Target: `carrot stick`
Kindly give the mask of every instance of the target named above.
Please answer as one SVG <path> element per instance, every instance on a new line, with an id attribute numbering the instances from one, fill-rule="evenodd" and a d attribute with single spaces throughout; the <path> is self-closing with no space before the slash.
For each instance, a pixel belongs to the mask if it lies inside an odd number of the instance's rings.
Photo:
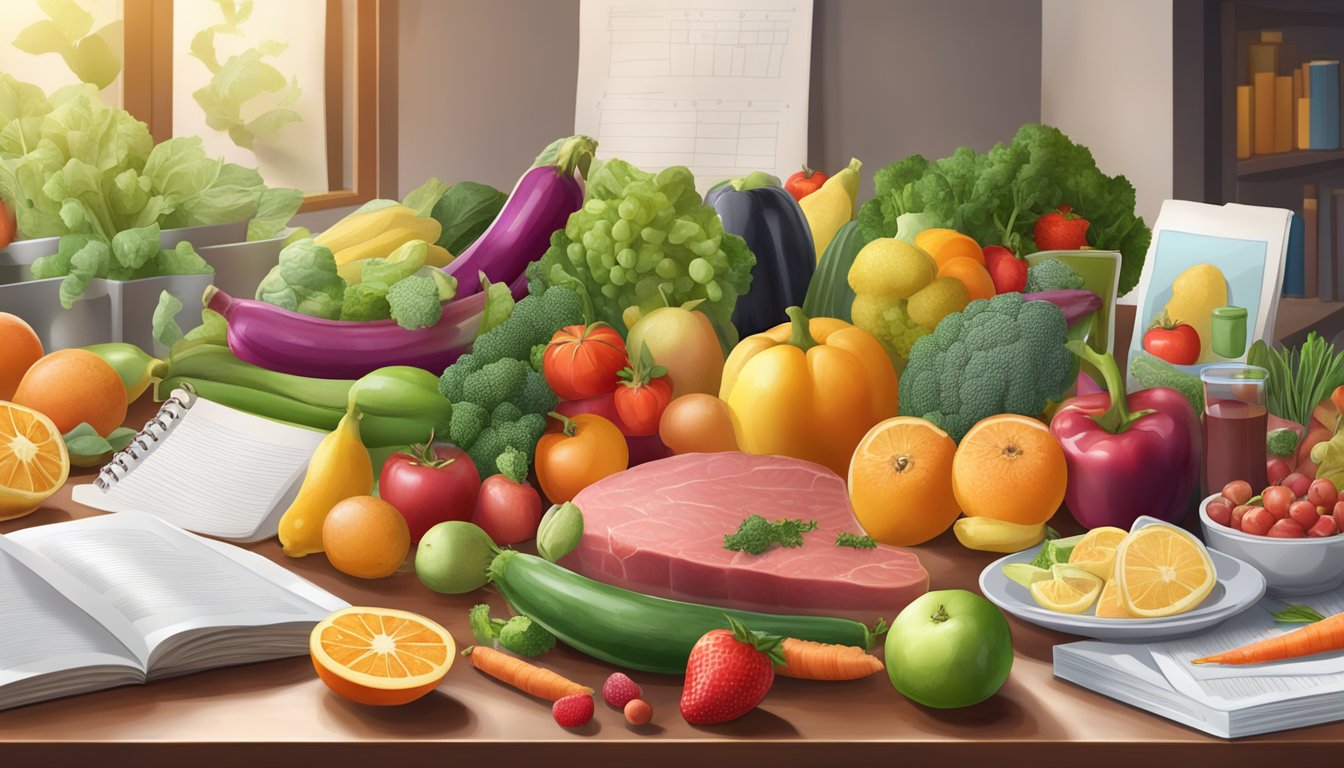
<path id="1" fill-rule="evenodd" d="M 1307 656 L 1331 651 L 1344 650 L 1344 612 L 1296 630 L 1210 656 L 1194 660 L 1194 664 L 1212 663 L 1233 665 L 1259 663 Z"/>
<path id="2" fill-rule="evenodd" d="M 475 668 L 501 681 L 539 698 L 554 701 L 571 694 L 591 694 L 593 689 L 578 684 L 552 671 L 538 667 L 518 658 L 485 646 L 470 646 L 462 653 L 470 657 Z"/>
<path id="3" fill-rule="evenodd" d="M 865 677 L 883 669 L 882 662 L 859 647 L 822 643 L 785 638 L 781 647 L 786 663 L 775 670 L 777 674 L 788 677 L 817 680 L 850 680 Z"/>

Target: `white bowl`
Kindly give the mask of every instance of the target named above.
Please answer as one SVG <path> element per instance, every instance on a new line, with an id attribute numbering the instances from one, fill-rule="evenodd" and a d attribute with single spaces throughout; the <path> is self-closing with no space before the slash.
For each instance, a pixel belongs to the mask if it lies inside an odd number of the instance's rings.
<path id="1" fill-rule="evenodd" d="M 1201 502 L 1199 514 L 1206 544 L 1211 548 L 1231 555 L 1254 566 L 1264 575 L 1269 594 L 1280 596 L 1310 595 L 1334 589 L 1344 583 L 1344 535 L 1319 538 L 1288 539 L 1248 534 L 1210 520 L 1207 511 L 1208 504 L 1222 495 L 1213 494 Z"/>

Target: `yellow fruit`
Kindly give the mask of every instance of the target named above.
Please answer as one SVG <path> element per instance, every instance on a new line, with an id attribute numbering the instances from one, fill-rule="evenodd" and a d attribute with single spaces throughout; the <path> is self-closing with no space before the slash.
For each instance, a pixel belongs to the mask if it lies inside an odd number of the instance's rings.
<path id="1" fill-rule="evenodd" d="M 1014 553 L 1031 547 L 1041 542 L 1045 534 L 1045 524 L 1023 525 L 982 517 L 967 517 L 956 521 L 953 527 L 955 535 L 961 544 L 969 549 L 1003 553 Z"/>
<path id="2" fill-rule="evenodd" d="M 925 251 L 933 258 L 940 269 L 949 261 L 956 258 L 969 258 L 979 264 L 984 265 L 983 251 L 975 240 L 966 235 L 951 229 L 941 228 L 932 228 L 920 232 L 915 238 L 915 244 Z"/>
<path id="3" fill-rule="evenodd" d="M 333 613 L 315 627 L 310 636 L 310 655 L 319 678 L 335 692 L 358 703 L 373 705 L 400 705 L 416 700 L 434 689 L 450 669 L 456 655 L 455 641 L 449 632 L 434 621 L 414 613 L 386 608 L 350 607 Z"/>
<path id="4" fill-rule="evenodd" d="M 1228 293 L 1226 277 L 1219 268 L 1211 264 L 1199 264 L 1182 271 L 1171 283 L 1171 298 L 1163 309 L 1171 321 L 1191 325 L 1201 339 L 1201 352 L 1197 363 L 1212 362 L 1218 359 L 1212 351 L 1212 314 L 1214 310 L 1228 304 Z"/>
<path id="5" fill-rule="evenodd" d="M 1103 587 L 1103 580 L 1084 570 L 1065 565 L 1054 565 L 1051 570 L 1052 578 L 1035 582 L 1030 585 L 1029 589 L 1036 602 L 1043 607 L 1060 613 L 1079 614 L 1085 612 L 1095 602 Z"/>
<path id="6" fill-rule="evenodd" d="M 443 247 L 436 244 L 431 241 L 428 245 L 425 265 L 440 268 L 448 265 L 456 256 Z"/>
<path id="7" fill-rule="evenodd" d="M 1033 418 L 1011 414 L 1002 414 L 983 419 L 972 427 L 962 439 L 953 463 L 953 486 L 957 501 L 966 515 L 972 517 L 987 517 L 1024 525 L 1033 525 L 1046 522 L 1055 514 L 1063 500 L 1067 481 L 1067 467 L 1062 449 L 1045 424 Z"/>
<path id="8" fill-rule="evenodd" d="M 859 294 L 855 301 L 856 314 L 859 307 L 859 300 L 864 297 L 880 300 L 883 311 L 891 299 L 910 298 L 918 291 L 927 286 L 936 278 L 937 267 L 927 253 L 915 246 L 893 238 L 877 238 L 864 246 L 858 253 L 847 277 L 850 285 Z"/>
<path id="9" fill-rule="evenodd" d="M 384 578 L 396 572 L 406 559 L 410 545 L 408 524 L 399 511 L 386 501 L 370 496 L 355 496 L 339 502 L 333 507 L 324 520 L 322 530 L 322 542 L 327 558 L 336 569 L 351 576 L 368 579 Z"/>
<path id="10" fill-rule="evenodd" d="M 1104 579 L 1111 579 L 1117 546 L 1129 534 L 1122 529 L 1114 527 L 1102 527 L 1091 530 L 1076 546 L 1069 556 L 1068 564 L 1082 568 Z"/>
<path id="11" fill-rule="evenodd" d="M 1204 545 L 1189 532 L 1168 525 L 1150 525 L 1128 535 L 1118 546 L 1113 578 L 1118 582 L 1121 601 L 1127 611 L 1135 616 L 1149 618 L 1176 615 L 1197 607 L 1212 590 L 1216 582 L 1216 571 Z"/>
<path id="12" fill-rule="evenodd" d="M 64 484 L 68 476 L 70 464 L 64 440 L 51 419 L 36 410 L 0 400 L 0 521 L 25 515 L 35 510 Z"/>
<path id="13" fill-rule="evenodd" d="M 842 226 L 855 218 L 857 214 L 856 202 L 859 190 L 861 162 L 855 158 L 851 158 L 849 165 L 828 179 L 819 189 L 803 198 L 799 203 L 813 235 L 815 256 L 819 261 L 832 240 Z"/>
<path id="14" fill-rule="evenodd" d="M 320 442 L 311 459 L 298 494 L 279 522 L 279 539 L 286 556 L 299 557 L 323 551 L 323 527 L 327 516 L 338 503 L 351 497 L 371 495 L 374 480 L 371 461 L 367 450 L 360 440 L 357 412 L 347 412 L 336 428 Z"/>
<path id="15" fill-rule="evenodd" d="M 386 233 L 395 230 L 403 230 L 411 235 L 405 239 L 418 239 L 436 243 L 441 233 L 441 224 L 433 218 L 417 216 L 414 210 L 404 205 L 394 204 L 352 213 L 316 236 L 315 241 L 337 254 L 337 264 L 341 264 L 340 252 L 365 244 Z M 360 258 L 385 257 L 396 246 L 392 246 L 383 252 Z M 353 252 L 346 260 L 354 260 Z"/>
<path id="16" fill-rule="evenodd" d="M 1098 618 L 1134 618 L 1126 609 L 1120 597 L 1118 580 L 1112 579 L 1107 581 L 1098 599 L 1095 614 Z"/>
<path id="17" fill-rule="evenodd" d="M 912 546 L 936 537 L 948 528 L 960 513 L 951 491 L 951 464 L 956 448 L 950 436 L 931 422 L 917 417 L 893 417 L 878 423 L 867 432 L 853 452 L 848 473 L 848 488 L 854 515 L 866 533 L 880 542 L 897 546 Z"/>
<path id="18" fill-rule="evenodd" d="M 964 310 L 971 299 L 965 284 L 960 280 L 953 277 L 938 277 L 922 289 L 918 290 L 908 299 L 907 314 L 911 320 L 928 329 L 933 330 L 946 315 Z"/>

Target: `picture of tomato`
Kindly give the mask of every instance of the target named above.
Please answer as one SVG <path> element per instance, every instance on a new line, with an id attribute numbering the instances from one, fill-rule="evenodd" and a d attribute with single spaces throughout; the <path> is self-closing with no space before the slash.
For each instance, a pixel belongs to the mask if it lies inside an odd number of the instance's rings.
<path id="1" fill-rule="evenodd" d="M 800 200 L 820 188 L 829 178 L 828 174 L 803 166 L 802 170 L 792 174 L 787 178 L 784 187 L 796 200 Z"/>
<path id="2" fill-rule="evenodd" d="M 434 525 L 450 520 L 469 521 L 476 506 L 480 485 L 480 478 L 476 467 L 468 455 L 456 446 L 434 446 L 420 445 L 395 453 L 386 460 L 379 475 L 378 496 L 397 509 L 406 520 L 413 545 Z"/>
<path id="3" fill-rule="evenodd" d="M 559 431 L 549 432 L 541 437 L 536 447 L 535 458 L 535 472 L 543 491 L 553 504 L 571 500 L 583 489 L 603 478 L 629 468 L 629 453 L 625 437 L 611 421 L 594 414 L 580 414 L 571 418 L 552 412 L 551 417 L 559 427 Z"/>
<path id="4" fill-rule="evenodd" d="M 628 364 L 626 346 L 618 331 L 603 322 L 594 324 L 568 326 L 556 332 L 548 344 L 543 357 L 543 373 L 549 386 L 563 400 L 575 400 L 587 398 L 613 391 L 619 383 L 618 372 Z"/>
<path id="5" fill-rule="evenodd" d="M 1192 365 L 1198 360 L 1201 349 L 1201 340 L 1197 332 L 1191 325 L 1173 322 L 1163 313 L 1143 336 L 1143 350 L 1165 361 L 1175 365 Z"/>
<path id="6" fill-rule="evenodd" d="M 662 414 L 672 399 L 672 384 L 665 367 L 653 364 L 651 353 L 646 344 L 641 351 L 639 361 L 620 371 L 621 385 L 617 387 L 614 396 L 614 405 L 621 422 L 625 425 L 624 433 L 635 436 L 649 436 L 657 433 Z"/>

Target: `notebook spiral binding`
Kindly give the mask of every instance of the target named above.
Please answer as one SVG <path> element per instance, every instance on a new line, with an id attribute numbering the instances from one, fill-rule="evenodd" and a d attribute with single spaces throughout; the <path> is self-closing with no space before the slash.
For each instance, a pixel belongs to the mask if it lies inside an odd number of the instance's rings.
<path id="1" fill-rule="evenodd" d="M 196 400 L 196 392 L 189 382 L 183 382 L 164 402 L 155 416 L 145 423 L 144 427 L 133 436 L 125 448 L 115 454 L 109 463 L 101 469 L 94 483 L 100 490 L 107 491 L 129 473 L 174 427 Z"/>

